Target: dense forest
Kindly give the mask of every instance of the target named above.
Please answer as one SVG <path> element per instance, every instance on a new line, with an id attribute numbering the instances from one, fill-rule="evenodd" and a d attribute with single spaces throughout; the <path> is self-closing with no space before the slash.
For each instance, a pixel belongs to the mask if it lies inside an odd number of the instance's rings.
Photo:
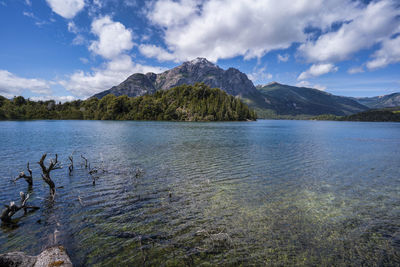
<path id="1" fill-rule="evenodd" d="M 319 120 L 325 120 L 348 121 L 359 121 L 382 122 L 400 122 L 400 107 L 393 108 L 389 108 L 369 110 L 351 115 L 345 116 L 325 115 L 321 115 L 314 118 L 314 119 Z"/>
<path id="2" fill-rule="evenodd" d="M 10 100 L 0 96 L 0 120 L 62 119 L 106 120 L 163 120 L 186 121 L 227 121 L 256 120 L 256 115 L 255 111 L 251 110 L 238 99 L 217 88 L 212 89 L 202 83 L 192 85 L 181 85 L 168 90 L 161 90 L 152 95 L 147 95 L 138 97 L 134 97 L 107 95 L 100 100 L 93 97 L 86 100 L 79 100 L 63 103 L 57 103 L 53 100 L 47 101 L 32 101 L 21 96 L 15 97 Z"/>

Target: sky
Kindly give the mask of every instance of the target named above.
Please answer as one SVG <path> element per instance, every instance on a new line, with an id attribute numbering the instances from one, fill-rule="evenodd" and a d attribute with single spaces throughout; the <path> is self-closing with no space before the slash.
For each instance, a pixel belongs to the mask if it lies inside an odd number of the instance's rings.
<path id="1" fill-rule="evenodd" d="M 63 101 L 86 98 L 120 83 L 134 73 L 161 72 L 198 57 L 204 57 L 225 69 L 233 67 L 247 74 L 254 84 L 266 84 L 274 81 L 285 84 L 316 88 L 333 94 L 358 97 L 383 95 L 400 91 L 400 0 L 191 0 L 0 0 L 0 95 L 11 98 L 20 95 L 35 100 L 53 99 Z"/>

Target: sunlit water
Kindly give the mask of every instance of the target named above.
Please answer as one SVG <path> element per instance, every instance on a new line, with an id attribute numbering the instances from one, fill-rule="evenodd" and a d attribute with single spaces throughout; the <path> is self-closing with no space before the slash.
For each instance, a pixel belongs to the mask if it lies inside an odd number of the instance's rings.
<path id="1" fill-rule="evenodd" d="M 0 204 L 7 204 L 11 201 L 19 201 L 19 191 L 28 191 L 26 181 L 9 182 L 30 162 L 33 170 L 34 182 L 30 204 L 40 206 L 40 210 L 24 216 L 22 212 L 14 216 L 18 219 L 13 226 L 2 225 L 0 232 L 0 253 L 18 250 L 35 255 L 47 246 L 63 243 L 76 266 L 97 265 L 196 265 L 200 264 L 249 265 L 379 265 L 394 266 L 400 264 L 400 123 L 319 122 L 309 121 L 260 121 L 255 122 L 215 123 L 140 122 L 59 121 L 0 122 Z M 58 188 L 54 202 L 49 201 L 49 189 L 41 179 L 38 161 L 45 151 L 52 157 L 57 152 L 65 168 L 51 172 Z M 92 166 L 98 166 L 108 171 L 100 174 L 95 186 L 82 163 L 81 154 L 86 155 Z M 68 175 L 68 157 L 72 152 L 75 160 L 75 169 L 72 175 Z M 144 175 L 136 179 L 134 171 L 138 168 L 144 169 Z"/>

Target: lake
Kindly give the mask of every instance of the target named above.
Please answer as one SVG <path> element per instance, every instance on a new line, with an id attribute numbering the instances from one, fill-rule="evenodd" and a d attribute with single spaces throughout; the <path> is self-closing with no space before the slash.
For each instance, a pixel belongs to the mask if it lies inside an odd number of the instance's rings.
<path id="1" fill-rule="evenodd" d="M 26 170 L 26 163 L 30 161 L 33 172 L 34 182 L 29 203 L 41 209 L 24 216 L 22 211 L 14 217 L 19 219 L 12 225 L 2 225 L 0 231 L 0 253 L 18 250 L 33 255 L 39 254 L 45 247 L 54 244 L 64 244 L 75 266 L 144 265 L 198 265 L 204 263 L 212 265 L 344 265 L 348 266 L 373 265 L 400 265 L 400 123 L 371 123 L 349 122 L 260 120 L 256 122 L 238 122 L 204 123 L 123 121 L 18 121 L 0 122 L 0 205 L 19 200 L 19 192 L 28 190 L 28 184 L 22 179 L 14 183 L 9 180 Z M 54 202 L 49 200 L 49 188 L 42 180 L 38 162 L 44 152 L 52 159 L 57 152 L 64 168 L 50 174 L 58 187 Z M 101 167 L 95 186 L 83 163 L 80 154 L 88 157 L 91 166 Z M 76 166 L 72 174 L 68 176 L 68 157 L 72 153 Z M 143 174 L 136 178 L 136 169 L 143 169 Z"/>

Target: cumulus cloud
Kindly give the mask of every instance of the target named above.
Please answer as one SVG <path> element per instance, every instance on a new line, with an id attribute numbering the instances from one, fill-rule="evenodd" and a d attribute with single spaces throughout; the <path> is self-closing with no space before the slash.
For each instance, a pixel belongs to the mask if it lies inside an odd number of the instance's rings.
<path id="1" fill-rule="evenodd" d="M 214 62 L 219 59 L 237 56 L 243 56 L 247 59 L 262 56 L 271 50 L 288 48 L 295 42 L 305 42 L 309 36 L 304 29 L 315 27 L 324 30 L 328 29 L 333 22 L 352 19 L 359 9 L 354 1 L 348 0 L 327 0 L 323 1 L 307 0 L 302 1 L 280 0 L 261 1 L 257 0 L 211 0 L 202 2 L 193 0 L 158 0 L 151 6 L 147 13 L 147 18 L 164 32 L 164 42 L 167 49 L 153 49 L 151 53 L 143 48 L 147 56 L 162 60 L 173 56 L 176 61 L 188 60 L 199 56 L 207 58 Z"/>
<path id="2" fill-rule="evenodd" d="M 186 22 L 194 16 L 196 12 L 199 1 L 191 0 L 172 1 L 170 0 L 160 0 L 155 2 L 154 2 L 151 8 L 152 12 L 148 13 L 148 18 L 152 21 L 161 26 L 166 27 L 170 27 L 177 26 L 181 25 Z"/>
<path id="3" fill-rule="evenodd" d="M 380 49 L 374 53 L 373 57 L 374 59 L 368 62 L 367 63 L 367 68 L 370 69 L 375 69 L 385 67 L 390 64 L 396 63 L 400 62 L 400 36 L 397 36 L 397 38 L 386 40 L 382 43 L 382 45 Z"/>
<path id="4" fill-rule="evenodd" d="M 316 84 L 312 85 L 310 82 L 306 81 L 303 80 L 296 84 L 296 86 L 300 87 L 304 87 L 317 89 L 323 91 L 324 91 L 328 88 L 327 87 L 322 85 Z"/>
<path id="5" fill-rule="evenodd" d="M 134 44 L 132 41 L 132 32 L 119 22 L 114 22 L 109 16 L 105 16 L 100 18 L 96 19 L 92 22 L 91 29 L 92 33 L 98 37 L 98 40 L 92 41 L 89 47 L 89 50 L 107 59 L 111 59 L 119 55 L 125 51 L 132 49 Z"/>
<path id="6" fill-rule="evenodd" d="M 289 54 L 283 54 L 285 55 L 278 54 L 277 56 L 278 62 L 287 62 L 289 59 Z"/>
<path id="7" fill-rule="evenodd" d="M 52 11 L 63 17 L 67 19 L 71 19 L 72 18 L 79 12 L 83 9 L 85 5 L 85 1 L 83 0 L 46 0 L 49 6 L 51 7 Z"/>
<path id="8" fill-rule="evenodd" d="M 24 90 L 28 90 L 34 93 L 43 94 L 48 94 L 51 92 L 50 87 L 50 82 L 42 79 L 28 78 L 23 78 L 16 75 L 6 70 L 0 70 L 0 95 L 7 97 L 11 97 L 16 95 L 20 95 Z"/>
<path id="9" fill-rule="evenodd" d="M 198 57 L 205 57 L 214 62 L 220 59 L 242 56 L 246 59 L 259 58 L 273 50 L 286 49 L 295 43 L 300 43 L 298 54 L 305 58 L 307 62 L 319 64 L 327 64 L 347 60 L 363 49 L 369 49 L 375 45 L 382 44 L 382 49 L 374 54 L 374 59 L 369 62 L 367 67 L 371 69 L 397 62 L 397 58 L 391 61 L 389 53 L 394 50 L 391 44 L 396 42 L 389 38 L 400 31 L 400 7 L 397 0 L 364 1 L 358 0 L 305 0 L 301 1 L 283 0 L 270 0 L 266 1 L 252 0 L 238 0 L 234 1 L 224 0 L 155 0 L 148 7 L 146 15 L 149 21 L 163 32 L 162 36 L 164 43 L 159 45 L 149 43 L 140 45 L 139 50 L 144 56 L 162 61 L 172 61 L 179 62 Z M 286 62 L 290 58 L 285 54 L 279 54 L 277 58 L 278 62 Z"/>
<path id="10" fill-rule="evenodd" d="M 141 54 L 145 55 L 147 57 L 152 58 L 156 58 L 160 61 L 176 61 L 175 55 L 158 46 L 154 45 L 145 45 L 143 44 L 139 46 L 139 50 Z"/>
<path id="11" fill-rule="evenodd" d="M 120 83 L 132 74 L 137 72 L 141 73 L 152 72 L 159 73 L 166 70 L 162 68 L 143 65 L 132 62 L 131 56 L 126 55 L 120 55 L 120 56 L 106 63 L 99 68 L 94 69 L 91 72 L 77 71 L 71 75 L 65 80 L 59 82 L 63 86 L 73 94 L 80 97 L 88 97 L 94 94 L 110 88 Z"/>
<path id="12" fill-rule="evenodd" d="M 310 78 L 315 77 L 332 72 L 336 72 L 338 69 L 339 68 L 334 65 L 329 63 L 325 64 L 313 64 L 307 71 L 303 72 L 299 75 L 298 80 L 305 80 Z"/>
<path id="13" fill-rule="evenodd" d="M 363 49 L 369 48 L 383 40 L 394 33 L 398 28 L 400 24 L 399 16 L 400 10 L 396 7 L 396 3 L 391 0 L 383 0 L 381 1 L 373 1 L 364 9 L 357 10 L 355 17 L 342 25 L 339 30 L 323 34 L 314 42 L 309 41 L 299 47 L 299 52 L 310 62 L 332 62 L 345 60 L 355 53 Z"/>
<path id="14" fill-rule="evenodd" d="M 81 97 L 89 97 L 96 93 L 109 89 L 113 86 L 117 85 L 134 73 L 138 73 L 154 72 L 158 73 L 164 71 L 164 68 L 149 66 L 133 62 L 131 57 L 125 53 L 134 47 L 132 39 L 133 34 L 131 30 L 126 28 L 122 23 L 113 21 L 109 16 L 104 16 L 93 20 L 91 27 L 91 32 L 97 36 L 98 40 L 92 41 L 88 48 L 92 52 L 103 57 L 107 60 L 99 67 L 87 72 L 80 70 L 77 71 L 58 82 L 74 95 Z M 80 59 L 84 64 L 89 61 L 85 58 Z"/>

